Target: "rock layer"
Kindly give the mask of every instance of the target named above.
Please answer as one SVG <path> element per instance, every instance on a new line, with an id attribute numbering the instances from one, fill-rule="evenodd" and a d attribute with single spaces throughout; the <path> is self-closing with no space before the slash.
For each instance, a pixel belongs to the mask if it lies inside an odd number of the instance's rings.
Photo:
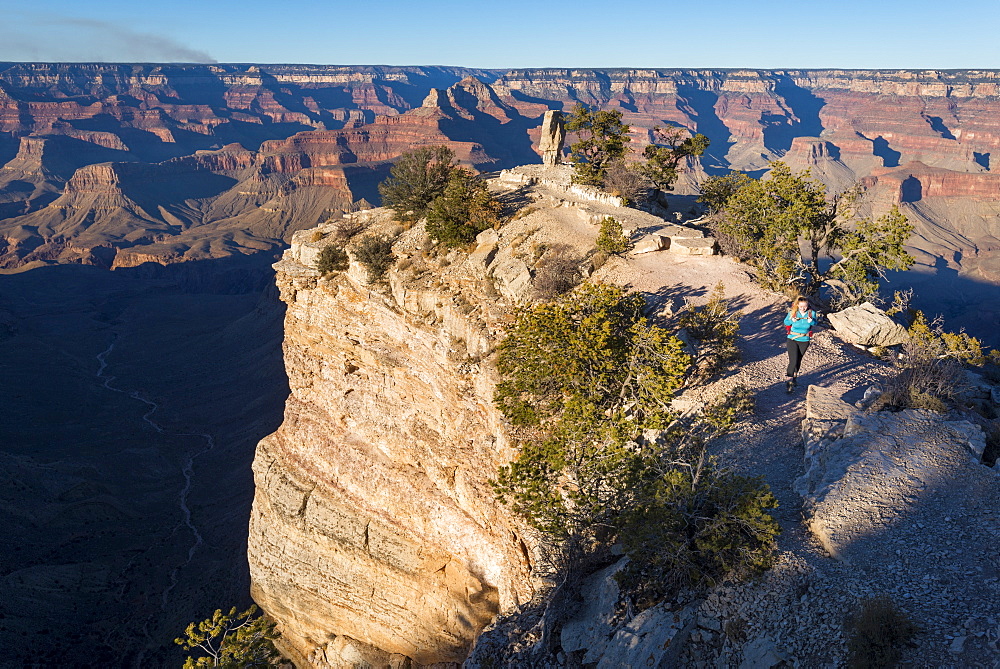
<path id="1" fill-rule="evenodd" d="M 492 406 L 493 372 L 478 360 L 492 349 L 496 315 L 473 289 L 407 282 L 404 273 L 393 273 L 392 291 L 380 292 L 356 282 L 351 271 L 326 280 L 301 262 L 308 245 L 301 233 L 277 269 L 282 298 L 287 304 L 284 352 L 291 390 L 282 427 L 260 443 L 254 466 L 257 489 L 250 526 L 250 559 L 254 599 L 281 623 L 283 651 L 306 666 L 350 666 L 356 661 L 387 665 L 411 660 L 419 665 L 462 661 L 479 631 L 499 611 L 529 597 L 528 549 L 518 529 L 496 503 L 488 481 L 513 452 L 501 418 Z"/>

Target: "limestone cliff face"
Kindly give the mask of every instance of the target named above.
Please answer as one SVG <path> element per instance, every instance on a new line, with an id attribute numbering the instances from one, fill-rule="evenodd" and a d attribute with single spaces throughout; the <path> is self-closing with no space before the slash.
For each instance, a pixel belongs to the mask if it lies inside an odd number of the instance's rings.
<path id="1" fill-rule="evenodd" d="M 307 241 L 312 233 L 304 231 L 276 267 L 281 296 L 287 305 L 284 352 L 291 390 L 282 427 L 260 443 L 254 465 L 256 492 L 250 527 L 249 556 L 255 600 L 281 624 L 283 649 L 301 666 L 350 666 L 355 662 L 397 666 L 410 659 L 419 665 L 462 661 L 479 631 L 501 609 L 525 600 L 531 593 L 528 578 L 529 549 L 505 510 L 496 503 L 487 481 L 513 454 L 501 417 L 491 405 L 495 376 L 487 361 L 503 313 L 483 291 L 485 284 L 459 268 L 422 274 L 412 268 L 391 273 L 391 290 L 366 287 L 359 267 L 330 279 L 320 279 L 310 267 L 318 248 Z M 397 255 L 407 243 L 408 231 L 397 244 Z"/>

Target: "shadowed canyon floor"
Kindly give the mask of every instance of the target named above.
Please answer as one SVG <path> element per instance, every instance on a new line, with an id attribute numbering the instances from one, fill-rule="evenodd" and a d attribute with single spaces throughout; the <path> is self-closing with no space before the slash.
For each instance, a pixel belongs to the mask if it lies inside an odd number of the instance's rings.
<path id="1" fill-rule="evenodd" d="M 60 266 L 0 277 L 0 368 L 4 381 L 0 389 L 0 457 L 4 461 L 0 513 L 9 538 L 0 549 L 0 629 L 5 637 L 6 659 L 14 666 L 175 666 L 181 654 L 172 641 L 188 622 L 208 616 L 216 607 L 247 603 L 246 520 L 253 488 L 249 468 L 254 442 L 280 423 L 280 404 L 288 390 L 280 360 L 281 310 L 272 292 L 222 294 L 179 289 L 174 281 L 145 279 L 90 267 Z"/>

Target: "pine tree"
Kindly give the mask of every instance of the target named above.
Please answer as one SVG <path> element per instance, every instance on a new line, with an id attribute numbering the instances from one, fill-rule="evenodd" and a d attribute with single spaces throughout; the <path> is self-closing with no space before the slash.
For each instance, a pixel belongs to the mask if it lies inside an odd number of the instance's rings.
<path id="1" fill-rule="evenodd" d="M 472 242 L 478 233 L 494 226 L 499 222 L 500 204 L 490 193 L 484 180 L 467 169 L 457 168 L 452 171 L 443 193 L 430 203 L 427 212 L 427 232 L 430 237 L 448 247 L 460 246 Z"/>

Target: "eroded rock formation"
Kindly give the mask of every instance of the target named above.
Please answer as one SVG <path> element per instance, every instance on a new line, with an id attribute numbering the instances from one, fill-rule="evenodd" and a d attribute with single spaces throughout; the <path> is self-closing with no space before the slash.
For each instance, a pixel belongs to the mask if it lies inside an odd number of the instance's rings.
<path id="1" fill-rule="evenodd" d="M 836 191 L 861 178 L 870 187 L 866 205 L 877 215 L 897 204 L 916 226 L 915 251 L 920 265 L 962 270 L 986 281 L 1000 281 L 1000 265 L 996 263 L 995 158 L 1000 147 L 1000 110 L 995 71 L 612 70 L 528 69 L 505 72 L 452 68 L 194 65 L 0 64 L 0 161 L 9 161 L 0 174 L 0 265 L 12 267 L 32 262 L 71 262 L 107 256 L 107 252 L 62 255 L 66 244 L 93 249 L 103 247 L 164 262 L 255 251 L 360 203 L 378 204 L 375 183 L 386 175 L 387 163 L 414 146 L 448 143 L 465 162 L 487 171 L 538 161 L 537 146 L 550 162 L 558 154 L 542 115 L 580 103 L 622 111 L 639 155 L 654 126 L 673 122 L 710 137 L 708 153 L 682 174 L 675 192 L 686 193 L 704 173 L 765 169 L 769 160 L 781 158 L 797 169 L 808 168 Z M 180 203 L 170 200 L 170 190 L 153 188 L 137 197 L 153 226 L 170 230 L 167 248 L 143 249 L 148 240 L 126 240 L 127 230 L 83 237 L 89 221 L 106 219 L 98 203 L 76 202 L 78 222 L 54 236 L 37 233 L 61 221 L 58 206 L 50 208 L 76 170 L 96 162 L 160 162 L 205 151 L 217 152 L 237 142 L 258 164 L 257 173 L 232 177 L 244 182 L 228 188 L 220 181 Z M 351 165 L 347 189 L 321 203 L 318 194 L 285 186 L 303 169 Z M 263 218 L 277 213 L 276 235 L 258 234 Z M 228 228 L 252 229 L 248 246 Z M 244 195 L 263 191 L 278 194 L 278 202 Z M 22 218 L 42 210 L 41 220 Z"/>
<path id="2" fill-rule="evenodd" d="M 542 155 L 543 164 L 550 166 L 560 164 L 566 132 L 563 122 L 563 115 L 561 111 L 549 110 L 544 115 L 541 131 L 541 137 L 539 143 L 539 151 Z"/>
<path id="3" fill-rule="evenodd" d="M 282 298 L 287 303 L 285 355 L 291 389 L 282 428 L 261 442 L 254 466 L 257 490 L 250 527 L 250 557 L 254 598 L 282 624 L 284 651 L 309 666 L 351 666 L 352 658 L 383 666 L 409 659 L 421 665 L 463 660 L 480 629 L 500 610 L 530 597 L 527 548 L 516 525 L 496 502 L 488 481 L 513 452 L 501 418 L 492 405 L 494 373 L 483 359 L 491 351 L 503 312 L 468 272 L 418 279 L 406 271 L 392 273 L 391 290 L 383 293 L 351 277 L 364 275 L 353 271 L 323 280 L 311 269 L 309 233 L 300 233 L 277 269 Z M 375 210 L 375 229 L 388 224 L 384 210 Z M 396 251 L 417 243 L 404 235 Z"/>

